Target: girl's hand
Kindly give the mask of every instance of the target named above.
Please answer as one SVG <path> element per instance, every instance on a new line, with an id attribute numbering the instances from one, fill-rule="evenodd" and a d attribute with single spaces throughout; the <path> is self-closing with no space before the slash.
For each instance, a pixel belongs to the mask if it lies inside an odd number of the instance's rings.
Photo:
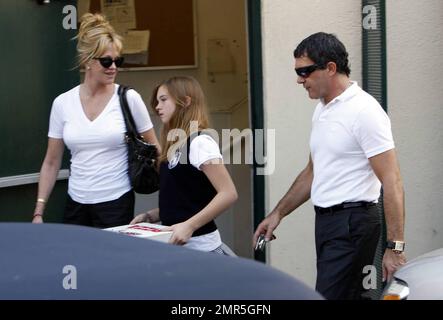
<path id="1" fill-rule="evenodd" d="M 143 222 L 154 223 L 160 223 L 159 210 L 160 209 L 156 208 L 148 211 L 148 212 L 137 215 L 130 223 L 130 224 L 134 224 Z"/>
<path id="2" fill-rule="evenodd" d="M 195 230 L 188 224 L 185 222 L 182 223 L 176 224 L 166 228 L 161 231 L 173 231 L 173 233 L 169 241 L 169 243 L 177 245 L 185 245 L 190 238 Z"/>
<path id="3" fill-rule="evenodd" d="M 140 214 L 135 217 L 134 218 L 130 223 L 131 224 L 135 224 L 143 222 L 147 222 L 148 220 L 148 213 L 143 213 L 141 214 Z"/>

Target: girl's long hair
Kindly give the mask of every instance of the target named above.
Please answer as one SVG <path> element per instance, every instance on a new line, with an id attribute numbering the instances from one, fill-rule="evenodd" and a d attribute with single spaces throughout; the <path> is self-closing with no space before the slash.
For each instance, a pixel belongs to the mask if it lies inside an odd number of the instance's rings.
<path id="1" fill-rule="evenodd" d="M 209 128 L 209 122 L 205 97 L 202 89 L 197 80 L 192 77 L 186 76 L 180 76 L 178 77 L 173 77 L 159 84 L 153 91 L 151 98 L 151 106 L 156 114 L 157 112 L 155 108 L 158 104 L 157 97 L 158 90 L 162 86 L 166 88 L 171 99 L 175 100 L 176 109 L 168 124 L 164 124 L 161 134 L 161 139 L 162 153 L 160 156 L 160 162 L 168 160 L 175 152 L 176 148 L 171 148 L 171 146 L 180 146 L 184 144 L 191 133 L 191 121 L 197 121 L 199 131 Z M 178 132 L 177 128 L 183 130 L 186 134 L 186 138 L 175 135 L 174 130 Z M 174 139 L 168 139 L 168 133 L 171 133 Z M 190 105 L 186 104 L 190 98 Z"/>

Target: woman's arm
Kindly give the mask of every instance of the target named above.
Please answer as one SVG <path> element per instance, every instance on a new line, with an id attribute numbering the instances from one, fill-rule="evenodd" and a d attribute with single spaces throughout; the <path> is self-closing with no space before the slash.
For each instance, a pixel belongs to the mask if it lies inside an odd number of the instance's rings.
<path id="1" fill-rule="evenodd" d="M 143 138 L 145 142 L 153 144 L 155 144 L 157 148 L 157 152 L 159 156 L 161 153 L 161 148 L 158 140 L 154 129 L 152 128 L 139 134 L 143 137 Z"/>
<path id="2" fill-rule="evenodd" d="M 64 149 L 64 143 L 62 139 L 48 138 L 48 144 L 47 151 L 41 168 L 38 189 L 37 201 L 35 206 L 33 218 L 32 223 L 43 223 L 43 215 L 46 203 L 51 193 L 55 183 L 61 165 Z"/>
<path id="3" fill-rule="evenodd" d="M 222 159 L 212 159 L 202 164 L 200 168 L 207 177 L 217 192 L 214 198 L 210 201 L 208 205 L 199 212 L 185 222 L 177 224 L 171 227 L 173 234 L 170 241 L 174 244 L 185 244 L 193 234 L 193 232 L 217 217 L 237 200 L 238 196 L 235 186 L 226 168 L 222 163 Z"/>

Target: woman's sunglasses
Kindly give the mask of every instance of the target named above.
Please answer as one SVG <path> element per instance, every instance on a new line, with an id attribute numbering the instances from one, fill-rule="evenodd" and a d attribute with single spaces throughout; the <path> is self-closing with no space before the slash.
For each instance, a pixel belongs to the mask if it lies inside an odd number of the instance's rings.
<path id="1" fill-rule="evenodd" d="M 99 60 L 100 64 L 105 68 L 107 68 L 111 67 L 112 64 L 115 63 L 116 67 L 121 67 L 124 61 L 124 58 L 122 57 L 118 57 L 114 59 L 108 56 L 104 57 L 94 58 L 92 59 Z"/>
<path id="2" fill-rule="evenodd" d="M 315 64 L 299 68 L 295 68 L 295 73 L 296 71 L 297 75 L 303 78 L 305 78 L 309 77 L 310 74 L 319 69 L 323 69 L 325 68 L 316 64 Z"/>

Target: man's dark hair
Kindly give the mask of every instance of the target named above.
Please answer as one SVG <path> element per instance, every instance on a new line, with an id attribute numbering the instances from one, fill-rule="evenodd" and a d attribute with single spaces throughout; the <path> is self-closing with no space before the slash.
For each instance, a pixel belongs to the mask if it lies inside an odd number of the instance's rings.
<path id="1" fill-rule="evenodd" d="M 349 76 L 350 70 L 348 63 L 348 54 L 344 45 L 335 35 L 322 32 L 318 32 L 308 37 L 301 42 L 294 51 L 294 57 L 297 58 L 304 56 L 306 56 L 312 60 L 316 64 L 324 68 L 328 62 L 334 62 L 337 67 L 337 72 Z"/>

